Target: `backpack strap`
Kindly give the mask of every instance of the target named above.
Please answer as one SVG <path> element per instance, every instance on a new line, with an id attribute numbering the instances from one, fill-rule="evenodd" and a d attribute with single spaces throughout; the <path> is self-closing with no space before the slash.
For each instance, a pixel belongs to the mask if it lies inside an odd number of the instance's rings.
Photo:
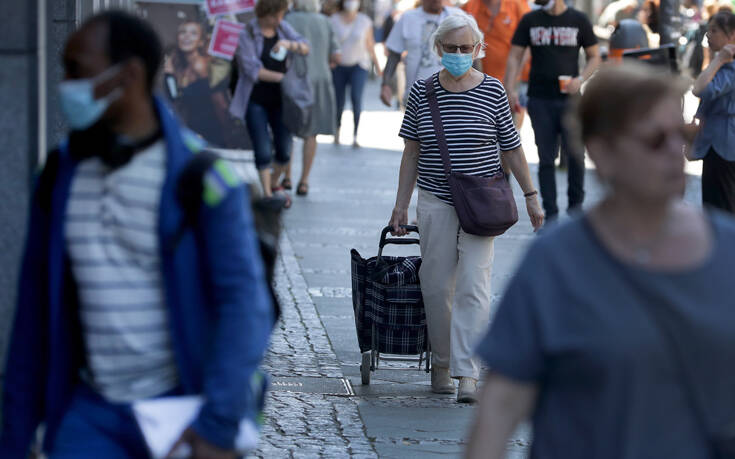
<path id="1" fill-rule="evenodd" d="M 176 197 L 183 212 L 183 216 L 182 221 L 173 238 L 170 246 L 172 250 L 176 248 L 187 229 L 195 226 L 197 222 L 200 210 L 203 203 L 204 187 L 204 177 L 207 172 L 219 158 L 217 154 L 208 150 L 204 150 L 194 154 L 184 167 L 179 176 L 176 186 Z"/>

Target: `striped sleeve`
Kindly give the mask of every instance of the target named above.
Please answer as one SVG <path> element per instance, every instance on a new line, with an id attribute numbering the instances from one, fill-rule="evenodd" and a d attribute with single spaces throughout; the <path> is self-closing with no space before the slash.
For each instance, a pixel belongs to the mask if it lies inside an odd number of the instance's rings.
<path id="1" fill-rule="evenodd" d="M 497 135 L 499 147 L 500 151 L 511 151 L 521 146 L 521 139 L 515 127 L 506 92 L 500 81 L 494 80 L 496 88 L 493 88 L 493 94 L 497 94 L 497 98 L 495 102 Z"/>
<path id="2" fill-rule="evenodd" d="M 418 111 L 420 95 L 423 90 L 423 82 L 420 80 L 414 83 L 410 91 L 401 128 L 399 132 L 399 136 L 407 140 L 419 141 L 418 130 Z"/>

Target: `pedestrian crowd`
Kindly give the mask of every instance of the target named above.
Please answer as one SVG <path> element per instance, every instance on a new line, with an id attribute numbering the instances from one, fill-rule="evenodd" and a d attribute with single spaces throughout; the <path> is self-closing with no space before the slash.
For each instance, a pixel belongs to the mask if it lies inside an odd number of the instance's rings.
<path id="1" fill-rule="evenodd" d="M 64 79 L 58 87 L 60 106 L 71 132 L 50 154 L 34 187 L 16 311 L 4 377 L 0 457 L 25 458 L 43 423 L 43 449 L 49 458 L 148 457 L 150 444 L 139 424 L 139 407 L 149 399 L 198 400 L 187 427 L 169 440 L 170 453 L 200 458 L 235 458 L 247 453 L 240 440 L 260 416 L 267 378 L 258 371 L 278 312 L 270 277 L 272 260 L 264 258 L 258 201 L 291 206 L 293 137 L 303 138 L 303 160 L 295 194 L 306 197 L 319 135 L 331 135 L 338 145 L 348 86 L 353 118 L 353 147 L 357 148 L 364 89 L 371 73 L 381 78 L 380 100 L 405 109 L 399 132 L 404 148 L 398 176 L 395 204 L 387 224 L 395 237 L 411 231 L 409 208 L 415 188 L 421 261 L 419 276 L 431 353 L 431 392 L 456 395 L 458 403 L 478 403 L 465 456 L 503 458 L 508 439 L 520 422 L 530 421 L 533 428 L 532 458 L 735 458 L 735 333 L 735 308 L 728 288 L 735 261 L 735 144 L 735 13 L 720 10 L 709 19 L 706 36 L 712 55 L 693 82 L 692 94 L 701 100 L 694 121 L 685 124 L 680 103 L 690 83 L 645 63 L 602 64 L 598 41 L 587 15 L 559 0 L 470 0 L 459 9 L 441 0 L 423 0 L 419 6 L 374 22 L 361 0 L 338 0 L 327 17 L 319 0 L 259 0 L 240 34 L 234 60 L 237 75 L 229 102 L 202 97 L 198 87 L 206 83 L 202 27 L 187 21 L 178 27 L 176 49 L 166 56 L 152 26 L 131 14 L 113 11 L 90 17 L 70 36 L 63 49 Z M 231 167 L 183 124 L 154 91 L 159 70 L 175 75 L 180 91 L 202 108 L 186 119 L 205 123 L 227 111 L 247 126 L 261 190 L 246 186 Z M 510 182 L 516 180 L 535 238 L 493 312 L 491 286 L 495 240 L 519 219 Z M 606 27 L 640 11 L 646 27 L 655 34 L 657 3 L 620 1 L 601 20 Z M 702 160 L 702 208 L 684 202 L 686 160 Z M 518 132 L 527 109 L 539 157 L 536 188 Z M 584 209 L 586 154 L 606 192 L 600 203 Z M 567 217 L 559 217 L 556 161 L 561 152 L 567 159 Z M 308 116 L 299 119 L 292 97 L 294 89 L 308 95 Z M 384 41 L 386 63 L 382 70 L 375 39 Z M 404 88 L 395 83 L 402 68 Z"/>

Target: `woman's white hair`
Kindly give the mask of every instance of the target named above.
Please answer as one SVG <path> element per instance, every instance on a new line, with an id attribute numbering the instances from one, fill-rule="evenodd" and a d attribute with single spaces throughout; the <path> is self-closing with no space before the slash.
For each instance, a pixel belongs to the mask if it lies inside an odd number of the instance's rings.
<path id="1" fill-rule="evenodd" d="M 436 30 L 432 35 L 430 39 L 433 51 L 438 54 L 438 48 L 446 35 L 450 32 L 459 28 L 468 27 L 472 34 L 474 45 L 481 44 L 481 48 L 477 57 L 478 59 L 484 57 L 484 45 L 483 40 L 484 36 L 474 18 L 466 13 L 459 11 L 451 14 L 442 21 Z"/>
<path id="2" fill-rule="evenodd" d="M 320 0 L 293 0 L 293 6 L 294 10 L 299 11 L 314 13 L 318 13 L 320 10 Z"/>

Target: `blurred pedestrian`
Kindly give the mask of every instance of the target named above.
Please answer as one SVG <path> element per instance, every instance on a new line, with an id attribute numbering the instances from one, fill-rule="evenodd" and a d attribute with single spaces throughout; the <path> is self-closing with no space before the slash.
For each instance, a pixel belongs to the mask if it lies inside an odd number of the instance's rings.
<path id="1" fill-rule="evenodd" d="M 285 19 L 291 26 L 309 42 L 311 50 L 307 58 L 307 70 L 314 96 L 314 103 L 311 116 L 311 125 L 308 136 L 304 139 L 302 152 L 303 156 L 301 176 L 296 189 L 296 194 L 300 196 L 308 195 L 309 188 L 309 177 L 317 146 L 316 136 L 320 134 L 325 135 L 334 135 L 336 131 L 336 106 L 334 89 L 330 67 L 336 66 L 339 56 L 337 41 L 329 19 L 319 13 L 319 0 L 295 0 L 294 5 L 294 10 L 287 15 Z M 284 189 L 291 189 L 291 161 L 284 172 L 284 178 L 281 184 Z"/>
<path id="2" fill-rule="evenodd" d="M 660 43 L 659 26 L 659 8 L 657 0 L 645 0 L 638 11 L 636 17 L 643 27 L 646 33 L 648 40 L 648 46 L 651 48 L 658 48 Z"/>
<path id="3" fill-rule="evenodd" d="M 330 17 L 331 23 L 337 38 L 340 54 L 339 60 L 333 71 L 333 78 L 336 96 L 337 111 L 336 116 L 337 129 L 334 139 L 334 144 L 339 144 L 342 113 L 344 109 L 346 87 L 350 86 L 350 91 L 354 126 L 353 147 L 359 147 L 357 136 L 362 106 L 363 93 L 371 63 L 373 64 L 378 74 L 382 74 L 375 50 L 372 21 L 368 16 L 360 12 L 360 0 L 340 0 L 338 11 Z"/>
<path id="4" fill-rule="evenodd" d="M 399 226 L 407 224 L 407 211 L 413 190 L 418 180 L 418 222 L 422 262 L 419 274 L 432 350 L 431 388 L 436 393 L 454 393 L 455 388 L 451 378 L 459 379 L 458 402 L 474 402 L 480 366 L 472 351 L 488 325 L 491 301 L 490 288 L 494 238 L 467 234 L 460 226 L 446 177 L 425 91 L 425 80 L 417 80 L 411 89 L 400 134 L 405 143 L 395 207 L 390 220 L 394 235 L 402 235 L 407 232 Z M 473 18 L 462 12 L 449 16 L 439 25 L 430 42 L 440 58 L 444 69 L 430 77 L 436 94 L 453 171 L 486 177 L 501 173 L 500 155 L 505 156 L 526 197 L 526 206 L 534 228 L 541 226 L 543 216 L 529 172 L 518 134 L 514 127 L 505 91 L 499 81 L 471 68 L 473 60 L 479 55 L 482 44 L 482 34 Z"/>
<path id="5" fill-rule="evenodd" d="M 405 52 L 405 93 L 408 94 L 414 82 L 427 77 L 441 70 L 442 66 L 432 48 L 430 38 L 442 21 L 451 14 L 461 12 L 458 8 L 443 5 L 443 0 L 423 0 L 420 7 L 404 12 L 392 28 L 385 43 L 389 55 L 384 69 L 381 87 L 381 101 L 387 106 L 391 106 L 393 95 L 391 83 L 395 76 L 396 69 L 401 60 L 402 56 Z"/>
<path id="6" fill-rule="evenodd" d="M 528 110 L 535 136 L 539 159 L 539 184 L 547 222 L 556 218 L 558 214 L 555 169 L 555 160 L 559 151 L 560 139 L 562 150 L 567 153 L 568 167 L 568 210 L 572 211 L 581 207 L 584 200 L 584 151 L 574 146 L 562 121 L 569 104 L 569 98 L 578 93 L 584 81 L 592 75 L 600 63 L 599 48 L 590 22 L 582 12 L 567 6 L 563 0 L 535 0 L 543 7 L 524 15 L 512 39 L 512 46 L 507 64 L 505 84 L 513 110 L 519 103 L 517 81 L 526 48 L 531 49 L 531 68 L 528 92 Z M 586 63 L 583 72 L 579 72 L 579 48 L 585 49 Z"/>
<path id="7" fill-rule="evenodd" d="M 735 214 L 735 140 L 731 137 L 735 129 L 735 64 L 733 60 L 735 53 L 735 15 L 730 12 L 719 12 L 711 18 L 708 25 L 707 38 L 711 50 L 716 53 L 710 63 L 694 82 L 693 94 L 701 99 L 696 116 L 700 121 L 700 130 L 693 147 L 693 159 L 703 159 L 702 180 L 702 195 L 703 203 Z"/>
<path id="8" fill-rule="evenodd" d="M 729 457 L 715 454 L 715 441 L 732 441 L 731 428 L 735 419 L 735 374 L 730 363 L 735 360 L 735 304 L 731 292 L 731 274 L 735 268 L 735 223 L 723 214 L 709 213 L 682 200 L 686 182 L 682 150 L 687 140 L 680 103 L 687 84 L 644 67 L 624 65 L 603 69 L 590 81 L 576 111 L 582 137 L 601 181 L 607 185 L 607 194 L 595 208 L 538 238 L 510 281 L 490 329 L 477 350 L 490 369 L 480 393 L 480 404 L 466 454 L 471 458 L 505 458 L 506 441 L 519 421 L 531 420 L 534 440 L 529 457 L 554 459 L 699 458 Z"/>
<path id="9" fill-rule="evenodd" d="M 197 221 L 184 227 L 176 187 L 183 168 L 202 146 L 200 139 L 183 128 L 152 90 L 163 57 L 159 39 L 148 24 L 125 12 L 106 12 L 88 19 L 67 41 L 63 56 L 65 78 L 58 88 L 62 112 L 72 132 L 59 148 L 50 153 L 34 191 L 14 324 L 3 383 L 3 419 L 0 437 L 0 458 L 26 458 L 39 424 L 44 423 L 44 451 L 52 458 L 148 457 L 148 450 L 131 411 L 132 402 L 167 395 L 202 395 L 205 403 L 185 436 L 195 458 L 235 458 L 234 443 L 240 421 L 256 401 L 249 387 L 265 350 L 273 320 L 271 304 L 255 234 L 247 190 L 225 162 L 219 161 L 205 174 L 204 198 Z"/>
<path id="10" fill-rule="evenodd" d="M 526 0 L 470 0 L 463 5 L 463 10 L 475 18 L 481 31 L 483 31 L 485 44 L 484 57 L 478 61 L 477 69 L 501 81 L 504 80 L 508 56 L 511 48 L 511 39 L 522 17 L 531 10 Z"/>
<path id="11" fill-rule="evenodd" d="M 289 5 L 287 0 L 261 0 L 255 5 L 255 18 L 248 22 L 240 35 L 235 57 L 238 65 L 238 80 L 230 107 L 231 115 L 245 120 L 253 146 L 255 161 L 265 197 L 270 197 L 274 192 L 283 193 L 286 198 L 286 207 L 290 207 L 291 200 L 279 184 L 280 178 L 289 163 L 292 149 L 292 134 L 283 122 L 282 100 L 280 83 L 287 69 L 287 53 L 308 54 L 310 50 L 308 42 L 286 22 L 282 22 Z"/>

